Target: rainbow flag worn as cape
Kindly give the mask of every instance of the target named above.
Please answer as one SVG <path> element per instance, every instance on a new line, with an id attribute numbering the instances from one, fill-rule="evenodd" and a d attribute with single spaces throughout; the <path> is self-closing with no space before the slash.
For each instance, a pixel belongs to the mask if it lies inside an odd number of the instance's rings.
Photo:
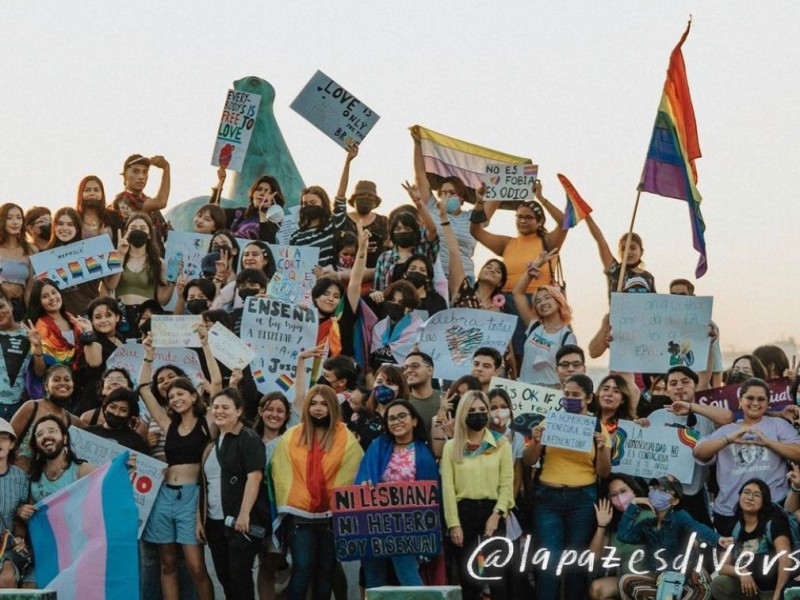
<path id="1" fill-rule="evenodd" d="M 36 562 L 36 578 L 40 588 L 56 589 L 59 598 L 74 598 L 84 600 L 139 600 L 138 543 L 137 539 L 138 513 L 126 464 L 130 452 L 124 452 L 110 462 L 38 503 L 38 509 L 28 523 Z"/>
<path id="2" fill-rule="evenodd" d="M 532 163 L 531 159 L 515 156 L 480 146 L 436 132 L 432 130 L 419 126 L 422 153 L 427 174 L 443 178 L 454 176 L 460 178 L 467 186 L 476 189 L 481 186 L 487 163 L 528 164 Z"/>
<path id="3" fill-rule="evenodd" d="M 563 175 L 559 173 L 557 176 L 566 193 L 567 200 L 567 204 L 564 211 L 564 216 L 562 226 L 562 230 L 568 230 L 576 225 L 588 215 L 592 212 L 592 208 L 585 202 L 570 181 Z"/>
<path id="4" fill-rule="evenodd" d="M 693 247 L 701 254 L 695 272 L 697 278 L 705 274 L 707 267 L 706 247 L 704 237 L 705 226 L 700 210 L 701 196 L 696 186 L 698 177 L 694 161 L 701 156 L 693 107 L 681 47 L 688 35 L 691 25 L 690 21 L 677 46 L 673 49 L 649 147 L 638 189 L 646 192 L 687 201 L 693 235 Z"/>
<path id="5" fill-rule="evenodd" d="M 270 463 L 273 481 L 278 520 L 273 526 L 273 530 L 277 530 L 280 519 L 285 513 L 308 518 L 318 518 L 331 516 L 331 512 L 315 513 L 310 510 L 312 499 L 310 489 L 323 482 L 308 482 L 308 458 L 310 452 L 304 441 L 304 426 L 300 424 L 289 429 L 281 438 L 276 447 Z M 363 453 L 359 443 L 342 422 L 337 422 L 331 450 L 324 453 L 322 461 L 322 471 L 324 478 L 324 488 L 330 496 L 334 488 L 351 485 L 354 481 Z"/>

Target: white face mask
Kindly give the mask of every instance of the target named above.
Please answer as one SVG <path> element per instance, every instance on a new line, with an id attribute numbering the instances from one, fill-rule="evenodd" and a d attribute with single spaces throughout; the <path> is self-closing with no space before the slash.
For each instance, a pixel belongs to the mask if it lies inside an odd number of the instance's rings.
<path id="1" fill-rule="evenodd" d="M 496 409 L 491 412 L 492 418 L 492 422 L 496 425 L 500 427 L 505 428 L 508 424 L 511 417 L 511 413 L 510 409 L 506 408 L 502 408 L 500 409 Z"/>

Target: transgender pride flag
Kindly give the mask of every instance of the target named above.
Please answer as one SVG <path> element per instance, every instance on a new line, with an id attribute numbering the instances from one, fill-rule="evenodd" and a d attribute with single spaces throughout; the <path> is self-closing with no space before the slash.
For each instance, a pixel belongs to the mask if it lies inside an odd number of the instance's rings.
<path id="1" fill-rule="evenodd" d="M 139 600 L 139 584 L 137 534 L 138 514 L 134 501 L 133 491 L 126 465 L 129 453 L 125 452 L 115 459 L 37 504 L 38 510 L 28 523 L 34 552 L 36 577 L 39 587 L 57 590 L 58 599 L 95 600 Z"/>

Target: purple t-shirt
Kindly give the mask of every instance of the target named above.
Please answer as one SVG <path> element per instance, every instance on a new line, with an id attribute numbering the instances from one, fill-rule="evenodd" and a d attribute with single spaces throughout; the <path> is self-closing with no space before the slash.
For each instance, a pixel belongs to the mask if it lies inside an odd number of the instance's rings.
<path id="1" fill-rule="evenodd" d="M 716 463 L 716 470 L 719 492 L 715 501 L 715 512 L 727 516 L 732 516 L 738 501 L 738 492 L 742 485 L 751 478 L 758 478 L 764 481 L 770 489 L 773 501 L 781 501 L 788 493 L 789 489 L 787 480 L 788 464 L 781 456 L 765 447 L 753 444 L 733 444 L 725 447 L 708 461 L 695 461 L 702 465 Z M 751 428 L 761 430 L 767 438 L 783 443 L 800 444 L 800 435 L 788 422 L 781 418 L 764 416 L 760 422 Z M 743 421 L 721 427 L 707 437 L 703 438 L 697 446 L 735 434 L 743 425 Z"/>

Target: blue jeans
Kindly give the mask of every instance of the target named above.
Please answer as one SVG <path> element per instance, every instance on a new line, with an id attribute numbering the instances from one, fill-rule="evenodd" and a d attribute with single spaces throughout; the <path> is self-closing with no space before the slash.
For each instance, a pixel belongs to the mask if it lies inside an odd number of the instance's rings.
<path id="1" fill-rule="evenodd" d="M 596 526 L 594 504 L 597 500 L 597 492 L 594 484 L 576 488 L 552 488 L 539 483 L 536 487 L 533 519 L 535 536 L 535 549 L 544 548 L 550 551 L 550 559 L 546 569 L 541 569 L 541 565 L 537 566 L 536 590 L 539 600 L 558 600 L 559 578 L 555 573 L 562 553 L 566 550 L 575 550 L 579 554 L 588 547 Z M 585 567 L 571 568 L 567 567 L 562 572 L 561 579 L 564 585 L 564 598 L 575 599 L 588 597 L 588 576 Z"/>
<path id="2" fill-rule="evenodd" d="M 313 600 L 330 600 L 332 589 L 332 582 L 336 559 L 333 532 L 330 519 L 320 519 L 318 523 L 294 518 L 290 526 L 289 537 L 289 544 L 292 560 L 292 573 L 287 592 L 287 600 L 305 600 L 308 586 L 314 582 L 314 592 L 312 596 Z"/>
<path id="3" fill-rule="evenodd" d="M 387 571 L 390 561 L 392 565 L 398 581 L 401 586 L 424 586 L 420 576 L 416 557 L 412 555 L 403 555 L 384 559 L 380 558 L 366 559 L 361 560 L 364 569 L 365 583 L 365 588 L 370 588 L 384 586 L 388 584 Z"/>

